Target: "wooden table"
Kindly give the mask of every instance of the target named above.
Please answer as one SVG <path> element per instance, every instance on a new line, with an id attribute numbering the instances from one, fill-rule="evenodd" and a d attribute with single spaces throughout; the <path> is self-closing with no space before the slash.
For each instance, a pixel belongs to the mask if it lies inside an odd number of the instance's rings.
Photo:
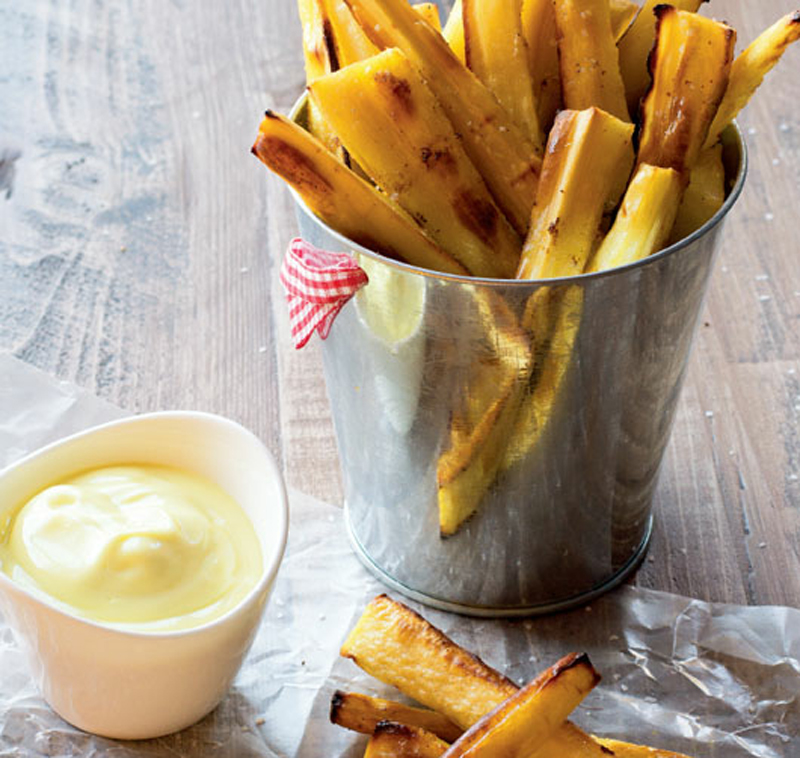
<path id="1" fill-rule="evenodd" d="M 288 318 L 275 270 L 296 227 L 288 191 L 248 153 L 265 107 L 286 111 L 304 87 L 299 25 L 293 0 L 71 2 L 6 0 L 0 12 L 0 349 L 133 411 L 188 407 L 225 414 L 255 430 L 280 458 L 290 485 L 331 502 L 341 502 L 341 480 L 317 342 L 296 353 L 288 341 Z M 640 585 L 717 601 L 800 606 L 800 307 L 797 229 L 800 193 L 800 49 L 792 49 L 740 120 L 749 142 L 751 169 L 745 192 L 728 221 L 656 499 L 657 527 L 649 556 L 633 580 Z M 794 0 L 717 0 L 712 10 L 739 30 L 740 46 L 796 4 Z"/>

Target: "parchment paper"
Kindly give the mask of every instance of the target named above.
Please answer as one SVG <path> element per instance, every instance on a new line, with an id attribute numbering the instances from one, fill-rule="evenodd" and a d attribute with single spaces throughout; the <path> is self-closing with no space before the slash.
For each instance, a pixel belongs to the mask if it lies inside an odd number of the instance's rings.
<path id="1" fill-rule="evenodd" d="M 800 610 L 776 607 L 745 607 L 704 603 L 673 595 L 624 587 L 583 609 L 547 618 L 518 621 L 474 620 L 411 605 L 460 643 L 520 683 L 571 650 L 586 650 L 604 679 L 575 714 L 575 721 L 590 732 L 681 751 L 702 758 L 795 758 L 800 756 Z M 330 695 L 335 688 L 398 697 L 391 689 L 376 682 L 337 655 L 339 645 L 368 600 L 383 589 L 360 565 L 349 549 L 340 510 L 292 490 L 289 495 L 292 514 L 288 548 L 269 607 L 248 658 L 230 693 L 212 714 L 195 726 L 173 736 L 144 742 L 117 742 L 84 734 L 58 718 L 37 693 L 8 627 L 0 620 L 0 756 L 233 756 L 296 756 L 310 758 L 362 755 L 365 739 L 329 724 L 327 714 Z M 7 355 L 0 354 L 0 466 L 46 443 L 79 429 L 124 415 L 121 411 L 67 384 L 57 381 Z"/>

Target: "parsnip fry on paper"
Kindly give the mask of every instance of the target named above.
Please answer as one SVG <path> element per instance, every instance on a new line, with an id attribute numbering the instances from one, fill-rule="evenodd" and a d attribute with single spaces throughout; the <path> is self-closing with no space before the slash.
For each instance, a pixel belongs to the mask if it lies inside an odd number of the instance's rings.
<path id="1" fill-rule="evenodd" d="M 379 724 L 367 743 L 364 758 L 440 758 L 447 748 L 448 744 L 424 729 L 416 727 L 386 721 Z"/>
<path id="2" fill-rule="evenodd" d="M 558 29 L 558 46 L 561 75 L 561 85 L 565 107 L 572 110 L 581 110 L 594 106 L 600 108 L 624 121 L 630 121 L 623 81 L 620 73 L 617 47 L 613 38 L 608 0 L 555 0 L 556 21 Z"/>
<path id="3" fill-rule="evenodd" d="M 676 242 L 687 237 L 712 218 L 722 206 L 726 198 L 725 171 L 723 160 L 723 145 L 719 143 L 702 150 L 690 174 L 690 179 L 684 193 L 670 237 L 670 242 Z"/>
<path id="4" fill-rule="evenodd" d="M 437 244 L 460 262 L 472 275 L 505 278 L 512 277 L 518 263 L 521 241 L 493 200 L 479 174 L 467 156 L 449 121 L 425 83 L 403 53 L 393 48 L 327 76 L 319 78 L 309 86 L 310 97 L 337 133 L 352 156 L 381 189 L 405 209 Z"/>
<path id="5" fill-rule="evenodd" d="M 614 223 L 592 260 L 587 270 L 591 272 L 601 271 L 629 264 L 650 256 L 665 246 L 674 224 L 683 191 L 683 184 L 680 174 L 672 169 L 640 164 L 627 189 Z"/>
<path id="6" fill-rule="evenodd" d="M 526 43 L 539 124 L 544 133 L 549 132 L 557 112 L 563 107 L 558 52 L 555 10 L 552 0 L 523 0 L 521 20 L 523 37 Z"/>
<path id="7" fill-rule="evenodd" d="M 514 683 L 457 644 L 407 606 L 381 594 L 371 601 L 341 648 L 341 655 L 350 658 L 365 671 L 383 682 L 397 687 L 402 693 L 443 714 L 462 728 L 468 728 L 519 690 Z M 597 753 L 591 751 L 577 733 L 581 731 L 569 722 L 563 722 L 558 731 L 535 758 L 562 758 L 573 755 L 574 749 L 579 748 L 584 752 L 575 753 L 576 758 L 594 758 Z"/>
<path id="8" fill-rule="evenodd" d="M 301 127 L 278 114 L 267 110 L 252 151 L 258 158 L 295 188 L 309 206 L 322 220 L 347 238 L 370 249 L 415 265 L 454 274 L 467 274 L 465 268 L 426 237 L 413 220 L 395 203 L 342 164 L 319 142 Z"/>
<path id="9" fill-rule="evenodd" d="M 455 741 L 464 731 L 438 712 L 406 705 L 401 703 L 357 693 L 337 691 L 332 696 L 330 711 L 331 722 L 348 729 L 371 735 L 380 721 L 389 721 L 426 730 L 448 743 Z"/>
<path id="10" fill-rule="evenodd" d="M 544 143 L 543 133 L 540 129 L 534 96 L 534 84 L 530 71 L 526 44 L 522 34 L 521 19 L 522 0 L 462 0 L 466 61 L 468 66 L 493 93 L 515 123 L 536 147 L 537 152 L 541 153 Z"/>
<path id="11" fill-rule="evenodd" d="M 709 131 L 706 146 L 710 146 L 718 140 L 720 135 L 747 103 L 760 85 L 766 75 L 778 62 L 788 46 L 800 38 L 800 10 L 786 15 L 762 33 L 734 60 L 727 89 Z"/>
<path id="12" fill-rule="evenodd" d="M 489 90 L 459 61 L 442 36 L 420 19 L 405 0 L 346 0 L 369 37 L 379 47 L 399 47 L 419 71 L 433 91 L 462 140 L 467 153 L 487 184 L 497 203 L 520 235 L 524 235 L 527 229 L 535 196 L 541 162 L 534 145 L 527 140 Z"/>
<path id="13" fill-rule="evenodd" d="M 695 163 L 708 135 L 709 128 L 727 87 L 736 35 L 732 28 L 694 13 L 676 10 L 673 6 L 660 5 L 656 7 L 657 21 L 656 43 L 650 59 L 654 83 L 642 103 L 640 140 L 638 162 L 675 169 L 688 181 L 688 175 Z"/>
<path id="14" fill-rule="evenodd" d="M 514 683 L 459 646 L 415 612 L 385 595 L 380 595 L 371 601 L 341 648 L 341 655 L 350 658 L 365 671 L 380 680 L 396 687 L 402 692 L 420 703 L 441 713 L 462 728 L 467 728 L 519 689 Z"/>
<path id="15" fill-rule="evenodd" d="M 656 19 L 653 11 L 657 5 L 661 4 L 663 0 L 645 0 L 642 8 L 626 33 L 618 42 L 620 68 L 625 87 L 630 112 L 635 115 L 638 111 L 640 99 L 644 96 L 650 85 L 651 79 L 648 64 L 648 58 L 655 39 Z M 692 12 L 697 11 L 704 0 L 672 0 L 670 5 L 678 9 Z"/>
<path id="16" fill-rule="evenodd" d="M 444 758 L 527 758 L 536 754 L 553 734 L 557 733 L 568 716 L 599 681 L 600 677 L 585 654 L 572 654 L 564 657 L 472 726 L 444 753 Z"/>
<path id="17" fill-rule="evenodd" d="M 532 214 L 531 227 L 525 242 L 517 279 L 540 279 L 581 274 L 597 243 L 603 214 L 615 206 L 624 191 L 634 159 L 632 143 L 633 124 L 628 124 L 597 108 L 581 111 L 564 111 L 559 114 L 549 136 L 539 189 Z"/>

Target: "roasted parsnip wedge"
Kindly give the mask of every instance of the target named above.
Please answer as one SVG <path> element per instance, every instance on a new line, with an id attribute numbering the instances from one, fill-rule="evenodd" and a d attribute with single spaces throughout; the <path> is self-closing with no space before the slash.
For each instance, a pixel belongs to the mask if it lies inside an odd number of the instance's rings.
<path id="1" fill-rule="evenodd" d="M 596 245 L 604 212 L 613 210 L 624 191 L 634 160 L 632 137 L 634 127 L 597 108 L 581 111 L 562 111 L 557 118 L 549 136 L 539 189 L 532 215 L 531 228 L 525 242 L 517 279 L 540 279 L 581 274 Z"/>
<path id="2" fill-rule="evenodd" d="M 673 169 L 657 167 L 645 163 L 639 165 L 627 189 L 613 225 L 586 269 L 591 273 L 630 264 L 647 257 L 664 247 L 674 225 L 684 186 L 681 175 Z"/>
<path id="3" fill-rule="evenodd" d="M 708 133 L 707 146 L 714 144 L 725 129 L 748 102 L 767 74 L 778 62 L 788 46 L 800 38 L 800 9 L 783 17 L 757 37 L 733 62 L 727 89 Z"/>
<path id="4" fill-rule="evenodd" d="M 560 729 L 568 716 L 599 681 L 600 677 L 585 654 L 574 653 L 564 657 L 472 726 L 444 754 L 444 758 L 525 758 L 535 755 L 544 746 L 548 739 Z"/>
<path id="5" fill-rule="evenodd" d="M 343 0 L 317 0 L 321 6 L 326 33 L 326 38 L 335 51 L 337 64 L 332 71 L 371 56 L 379 52 L 375 46 L 367 37 Z M 311 0 L 298 0 L 299 3 L 307 3 Z"/>
<path id="6" fill-rule="evenodd" d="M 449 447 L 437 461 L 437 480 L 440 532 L 442 536 L 450 536 L 476 511 L 502 464 L 510 431 L 514 423 L 532 366 L 529 336 L 520 327 L 516 318 L 503 299 L 486 290 L 475 290 L 476 317 L 484 326 L 485 337 L 474 349 L 476 358 L 464 386 L 459 393 L 464 407 L 451 418 Z"/>
<path id="7" fill-rule="evenodd" d="M 539 749 L 530 758 L 619 758 L 619 753 L 610 753 L 608 748 L 602 745 L 600 741 L 584 732 L 572 723 L 568 721 Z"/>
<path id="8" fill-rule="evenodd" d="M 544 136 L 539 124 L 534 95 L 534 85 L 529 66 L 527 47 L 522 34 L 521 19 L 522 0 L 505 0 L 498 2 L 491 0 L 463 0 L 463 21 L 465 37 L 465 52 L 467 65 L 493 93 L 515 123 L 535 146 L 540 155 L 544 144 Z"/>
<path id="9" fill-rule="evenodd" d="M 463 63 L 466 63 L 465 43 L 462 6 L 462 0 L 455 0 L 442 33 L 449 46 L 458 59 Z"/>
<path id="10" fill-rule="evenodd" d="M 610 0 L 609 7 L 610 17 L 614 41 L 618 42 L 630 28 L 640 9 L 639 4 L 633 0 Z"/>
<path id="11" fill-rule="evenodd" d="M 656 22 L 654 10 L 657 5 L 661 4 L 663 0 L 645 0 L 643 6 L 628 30 L 618 42 L 620 68 L 625 87 L 630 112 L 635 115 L 638 111 L 640 101 L 650 86 L 651 78 L 648 66 L 648 57 L 653 46 L 655 38 Z M 671 5 L 677 9 L 695 12 L 705 0 L 672 0 Z"/>
<path id="12" fill-rule="evenodd" d="M 557 112 L 563 108 L 560 76 L 555 11 L 552 0 L 523 0 L 521 13 L 522 31 L 526 44 L 539 124 L 544 133 L 549 132 Z"/>
<path id="13" fill-rule="evenodd" d="M 380 47 L 399 47 L 431 87 L 456 131 L 460 135 L 467 153 L 485 180 L 497 203 L 521 236 L 526 232 L 535 195 L 541 161 L 534 145 L 527 140 L 489 90 L 458 59 L 440 34 L 427 24 L 421 22 L 406 0 L 346 0 L 369 37 Z"/>
<path id="14" fill-rule="evenodd" d="M 732 28 L 694 13 L 678 10 L 671 6 L 660 5 L 656 7 L 657 22 L 656 43 L 650 58 L 653 83 L 642 104 L 638 162 L 675 169 L 688 181 L 690 171 L 695 163 L 708 135 L 709 128 L 727 87 L 736 35 Z"/>
<path id="15" fill-rule="evenodd" d="M 296 189 L 314 213 L 338 232 L 357 243 L 388 256 L 419 266 L 454 274 L 466 274 L 465 268 L 425 236 L 412 218 L 395 203 L 342 164 L 319 142 L 301 127 L 278 114 L 267 110 L 252 151 L 259 159 Z"/>
<path id="16" fill-rule="evenodd" d="M 466 730 L 520 689 L 507 678 L 461 647 L 407 606 L 382 594 L 371 601 L 341 648 L 341 655 L 350 658 L 365 671 L 383 682 L 397 687 L 402 693 L 443 714 Z M 587 743 L 578 737 L 580 730 L 569 722 L 563 722 L 546 746 L 548 752 L 536 753 L 535 758 L 562 758 L 573 755 L 571 750 Z M 580 758 L 596 756 L 586 748 L 585 752 L 575 754 Z"/>
<path id="17" fill-rule="evenodd" d="M 723 145 L 718 143 L 702 150 L 690 174 L 689 183 L 684 192 L 670 237 L 670 243 L 686 238 L 713 217 L 722 206 L 726 198 L 725 171 L 723 160 Z"/>
<path id="18" fill-rule="evenodd" d="M 501 471 L 506 470 L 525 458 L 536 448 L 557 408 L 562 394 L 562 386 L 574 356 L 574 346 L 580 327 L 583 310 L 583 291 L 579 286 L 541 287 L 528 298 L 521 325 L 531 336 L 536 348 L 533 352 L 533 368 L 527 389 L 523 396 L 507 445 L 507 452 L 503 459 Z"/>
<path id="19" fill-rule="evenodd" d="M 561 85 L 565 107 L 574 110 L 581 110 L 596 106 L 624 121 L 630 121 L 623 82 L 619 69 L 618 52 L 612 31 L 608 0 L 555 0 L 556 21 L 558 30 L 558 48 L 560 61 Z"/>
<path id="20" fill-rule="evenodd" d="M 615 758 L 689 758 L 689 756 L 674 752 L 645 746 L 622 742 L 614 739 L 599 738 L 595 738 L 597 742 L 607 750 L 610 750 Z"/>
<path id="21" fill-rule="evenodd" d="M 518 263 L 521 241 L 493 200 L 481 177 L 467 156 L 452 126 L 432 93 L 401 50 L 393 48 L 314 81 L 309 87 L 310 97 L 339 136 L 350 154 L 383 191 L 398 202 L 439 246 L 460 262 L 472 275 L 503 278 L 512 277 Z"/>
<path id="22" fill-rule="evenodd" d="M 338 56 L 331 27 L 323 3 L 327 0 L 298 0 L 298 8 L 302 29 L 302 38 L 306 77 L 306 84 L 321 76 L 336 70 L 339 66 Z M 307 128 L 329 150 L 341 160 L 346 160 L 346 155 L 337 136 L 315 106 L 311 105 L 308 109 Z"/>
<path id="23" fill-rule="evenodd" d="M 514 683 L 456 644 L 410 608 L 381 594 L 371 601 L 340 649 L 341 655 L 350 658 L 365 671 L 380 680 L 396 687 L 402 692 L 420 703 L 441 713 L 462 728 L 467 728 L 519 689 Z"/>
<path id="24" fill-rule="evenodd" d="M 357 693 L 344 692 L 337 690 L 332 697 L 330 711 L 331 722 L 348 729 L 367 734 L 372 734 L 380 722 L 388 721 L 409 726 L 418 727 L 434 734 L 441 739 L 449 743 L 455 741 L 463 733 L 462 729 L 438 712 L 426 709 L 418 708 L 393 701 Z"/>
<path id="25" fill-rule="evenodd" d="M 433 2 L 423 2 L 413 4 L 413 9 L 430 25 L 438 32 L 441 33 L 442 29 L 438 6 Z"/>
<path id="26" fill-rule="evenodd" d="M 364 758 L 439 758 L 449 746 L 435 735 L 423 729 L 417 727 L 395 723 L 390 721 L 385 721 L 378 724 L 367 744 Z"/>

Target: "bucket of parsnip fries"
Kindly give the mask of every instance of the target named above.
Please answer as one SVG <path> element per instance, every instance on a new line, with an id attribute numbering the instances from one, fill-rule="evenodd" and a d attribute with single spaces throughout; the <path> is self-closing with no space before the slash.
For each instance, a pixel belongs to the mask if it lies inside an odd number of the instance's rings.
<path id="1" fill-rule="evenodd" d="M 324 367 L 344 479 L 347 524 L 354 548 L 365 564 L 389 586 L 432 606 L 478 615 L 523 615 L 577 605 L 621 582 L 644 554 L 652 528 L 651 504 L 722 228 L 744 185 L 746 147 L 732 119 L 797 32 L 800 13 L 778 21 L 734 62 L 735 31 L 724 24 L 672 6 L 644 6 L 622 32 L 614 29 L 608 0 L 524 4 L 520 22 L 471 1 L 455 11 L 443 32 L 403 0 L 348 0 L 326 17 L 329 2 L 300 0 L 310 86 L 288 119 L 267 111 L 253 152 L 293 186 L 302 238 L 323 250 L 349 252 L 370 280 L 341 311 L 323 344 Z M 554 108 L 545 74 L 527 81 L 535 95 L 527 110 L 517 97 L 520 75 L 494 76 L 490 35 L 517 23 L 523 39 L 531 39 L 529 5 L 555 17 L 561 92 Z M 331 43 L 352 38 L 356 28 L 372 49 Z M 465 67 L 458 41 L 458 20 L 468 40 Z M 593 66 L 571 65 L 588 54 Z"/>

